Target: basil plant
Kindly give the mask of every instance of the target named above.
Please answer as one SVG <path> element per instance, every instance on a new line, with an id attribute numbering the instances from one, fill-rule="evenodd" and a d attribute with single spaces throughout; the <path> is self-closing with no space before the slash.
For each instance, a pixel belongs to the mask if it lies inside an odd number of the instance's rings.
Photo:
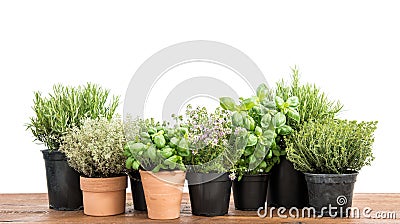
<path id="1" fill-rule="evenodd" d="M 140 122 L 138 134 L 132 137 L 133 139 L 127 142 L 124 148 L 124 153 L 127 158 L 126 163 L 126 168 L 130 170 L 139 170 L 137 169 L 150 170 L 153 172 L 158 172 L 161 170 L 186 170 L 185 166 L 183 162 L 183 158 L 189 155 L 188 129 L 180 127 L 167 127 L 166 123 L 155 122 L 154 119 L 149 119 L 143 120 L 141 119 L 136 122 Z"/>
<path id="2" fill-rule="evenodd" d="M 232 117 L 232 128 L 241 127 L 247 131 L 247 143 L 243 150 L 242 155 L 232 170 L 233 174 L 231 176 L 232 180 L 237 174 L 239 181 L 244 174 L 252 174 L 265 173 L 269 172 L 274 165 L 280 162 L 279 157 L 286 154 L 283 144 L 283 136 L 291 134 L 293 129 L 285 123 L 289 117 L 298 122 L 299 120 L 299 114 L 297 109 L 299 105 L 299 99 L 295 96 L 290 97 L 285 101 L 281 98 L 277 96 L 274 97 L 271 92 L 265 84 L 262 84 L 257 87 L 256 95 L 249 98 L 239 98 L 239 104 L 235 103 L 234 99 L 227 97 L 220 98 L 220 104 L 222 108 L 233 112 Z"/>

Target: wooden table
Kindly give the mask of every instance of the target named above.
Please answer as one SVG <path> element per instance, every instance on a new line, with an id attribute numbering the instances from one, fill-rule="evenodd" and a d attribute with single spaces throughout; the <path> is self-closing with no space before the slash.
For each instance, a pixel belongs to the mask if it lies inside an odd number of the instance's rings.
<path id="1" fill-rule="evenodd" d="M 147 223 L 151 222 L 158 223 L 161 221 L 147 219 L 146 213 L 133 210 L 131 194 L 127 194 L 127 200 L 126 213 L 119 215 L 107 217 L 93 217 L 84 215 L 82 211 L 56 211 L 48 208 L 47 194 L 0 194 L 0 223 L 32 223 L 36 222 L 47 223 Z M 373 211 L 370 213 L 372 217 L 379 211 L 390 211 L 396 213 L 396 219 L 369 219 L 364 217 L 360 219 L 338 218 L 333 219 L 329 218 L 295 218 L 279 218 L 275 212 L 274 218 L 259 218 L 256 211 L 238 211 L 234 209 L 233 200 L 231 200 L 230 209 L 228 214 L 224 216 L 214 217 L 204 217 L 191 215 L 190 204 L 188 194 L 184 194 L 181 209 L 181 215 L 180 219 L 164 221 L 162 222 L 185 223 L 280 223 L 400 223 L 400 194 L 354 194 L 353 207 L 363 208 L 370 207 Z"/>

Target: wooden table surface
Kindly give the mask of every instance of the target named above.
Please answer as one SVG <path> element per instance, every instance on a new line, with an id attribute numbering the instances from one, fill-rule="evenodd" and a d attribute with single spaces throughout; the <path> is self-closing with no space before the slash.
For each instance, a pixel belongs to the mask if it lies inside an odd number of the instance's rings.
<path id="1" fill-rule="evenodd" d="M 131 194 L 127 194 L 127 204 L 125 214 L 106 217 L 93 217 L 84 215 L 82 211 L 56 211 L 48 208 L 47 194 L 0 194 L 0 223 L 33 223 L 37 222 L 46 223 L 152 223 L 160 223 L 161 221 L 148 219 L 146 213 L 133 210 Z M 361 219 L 339 218 L 331 219 L 333 218 L 286 218 L 288 219 L 280 218 L 275 214 L 273 218 L 259 218 L 256 211 L 239 211 L 234 209 L 232 198 L 231 201 L 229 212 L 226 216 L 210 217 L 194 216 L 191 214 L 190 205 L 188 194 L 184 193 L 181 209 L 181 216 L 179 219 L 164 221 L 162 222 L 183 223 L 278 223 L 400 223 L 400 194 L 354 194 L 353 207 L 357 207 L 361 209 L 368 207 L 372 209 L 371 216 L 379 215 L 376 212 L 396 212 L 396 219 L 375 219 L 362 217 Z"/>

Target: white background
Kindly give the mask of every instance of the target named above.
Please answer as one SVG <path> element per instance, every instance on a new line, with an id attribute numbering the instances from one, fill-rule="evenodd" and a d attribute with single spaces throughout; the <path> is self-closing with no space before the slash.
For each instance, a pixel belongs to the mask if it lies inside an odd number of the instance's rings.
<path id="1" fill-rule="evenodd" d="M 345 110 L 340 117 L 361 120 L 379 120 L 379 125 L 376 133 L 375 152 L 376 159 L 371 167 L 362 168 L 354 192 L 400 192 L 400 181 L 398 177 L 400 151 L 398 141 L 398 128 L 400 124 L 398 117 L 399 91 L 398 83 L 400 59 L 400 9 L 398 1 L 278 1 L 274 3 L 265 1 L 137 1 L 14 1 L 0 1 L 0 94 L 1 98 L 0 119 L 1 144 L 0 149 L 0 193 L 23 192 L 46 192 L 45 170 L 41 152 L 44 146 L 36 145 L 30 132 L 26 131 L 24 125 L 32 114 L 33 90 L 48 92 L 54 83 L 77 85 L 91 81 L 102 85 L 123 98 L 131 77 L 144 60 L 163 48 L 180 42 L 194 40 L 210 40 L 225 43 L 241 50 L 257 63 L 270 85 L 282 77 L 289 78 L 290 66 L 299 65 L 303 81 L 315 82 L 327 92 L 331 98 L 339 99 L 345 104 Z M 160 84 L 159 93 L 164 92 Z M 156 105 L 152 110 L 161 109 Z"/>

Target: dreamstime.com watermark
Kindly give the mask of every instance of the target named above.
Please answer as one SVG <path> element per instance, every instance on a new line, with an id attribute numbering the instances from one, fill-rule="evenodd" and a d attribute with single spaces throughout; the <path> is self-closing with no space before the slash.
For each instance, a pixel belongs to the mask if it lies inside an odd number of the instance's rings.
<path id="1" fill-rule="evenodd" d="M 375 211 L 369 207 L 360 208 L 356 207 L 348 207 L 348 208 L 332 206 L 332 204 L 329 204 L 328 207 L 323 207 L 318 211 L 313 207 L 308 207 L 300 208 L 292 207 L 289 209 L 282 207 L 277 208 L 275 207 L 269 207 L 266 201 L 264 207 L 260 207 L 257 212 L 257 215 L 261 218 L 265 218 L 267 217 L 272 218 L 275 210 L 278 218 L 294 218 L 292 219 L 300 218 L 323 218 L 325 213 L 325 217 L 337 218 L 366 219 L 396 219 L 396 211 Z M 337 196 L 337 204 L 340 206 L 347 204 L 347 198 L 344 196 Z"/>

